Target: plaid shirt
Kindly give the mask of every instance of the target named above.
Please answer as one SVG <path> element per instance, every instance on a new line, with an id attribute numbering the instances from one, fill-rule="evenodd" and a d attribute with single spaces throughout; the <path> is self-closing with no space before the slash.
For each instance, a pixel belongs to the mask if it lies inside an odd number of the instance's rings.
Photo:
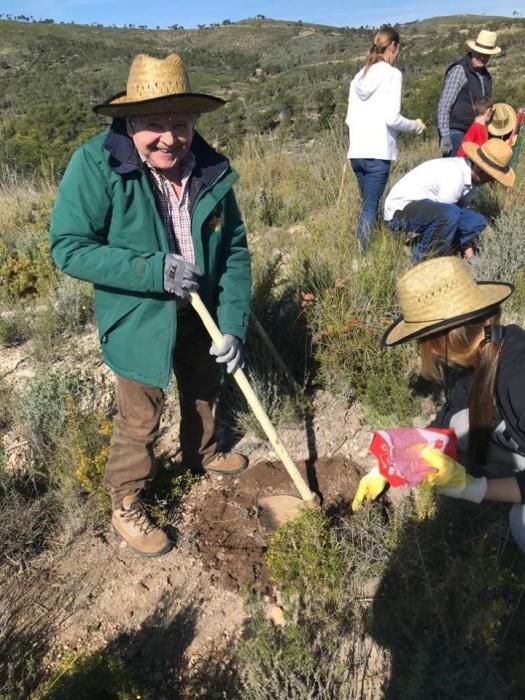
<path id="1" fill-rule="evenodd" d="M 153 189 L 158 210 L 164 223 L 167 234 L 169 249 L 171 253 L 177 253 L 190 263 L 195 263 L 195 258 L 193 242 L 191 236 L 191 224 L 189 194 L 189 184 L 196 161 L 194 155 L 190 150 L 182 162 L 182 176 L 181 181 L 182 187 L 180 200 L 177 196 L 171 183 L 161 172 L 153 168 L 146 162 L 149 179 Z"/>
<path id="2" fill-rule="evenodd" d="M 440 99 L 438 109 L 438 128 L 441 136 L 448 136 L 450 133 L 450 112 L 462 88 L 467 82 L 467 78 L 464 70 L 462 66 L 458 65 L 451 69 L 446 78 L 442 93 Z"/>

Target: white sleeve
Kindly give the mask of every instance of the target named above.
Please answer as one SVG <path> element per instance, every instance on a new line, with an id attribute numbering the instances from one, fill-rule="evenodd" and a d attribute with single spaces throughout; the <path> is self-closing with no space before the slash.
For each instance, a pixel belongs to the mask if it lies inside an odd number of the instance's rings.
<path id="1" fill-rule="evenodd" d="M 402 73 L 398 70 L 394 68 L 391 72 L 391 77 L 386 92 L 386 98 L 387 102 L 385 115 L 386 123 L 390 128 L 403 132 L 415 132 L 417 129 L 416 121 L 402 116 L 400 112 L 402 87 Z"/>
<path id="2" fill-rule="evenodd" d="M 348 100 L 348 104 L 345 122 L 349 127 L 350 109 L 350 103 L 352 95 L 352 83 L 350 83 Z"/>

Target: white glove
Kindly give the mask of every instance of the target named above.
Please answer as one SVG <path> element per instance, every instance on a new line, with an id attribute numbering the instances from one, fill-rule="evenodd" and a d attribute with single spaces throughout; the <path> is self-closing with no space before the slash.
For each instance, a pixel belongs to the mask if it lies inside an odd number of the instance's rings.
<path id="1" fill-rule="evenodd" d="M 227 371 L 230 375 L 235 370 L 244 366 L 244 346 L 242 341 L 236 336 L 229 334 L 224 334 L 222 346 L 218 347 L 213 343 L 210 349 L 210 354 L 216 357 L 216 363 L 227 363 Z"/>

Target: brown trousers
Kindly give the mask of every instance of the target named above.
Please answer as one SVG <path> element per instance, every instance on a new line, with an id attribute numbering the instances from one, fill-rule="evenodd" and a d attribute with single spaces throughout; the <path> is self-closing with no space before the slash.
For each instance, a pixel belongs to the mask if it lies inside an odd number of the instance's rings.
<path id="1" fill-rule="evenodd" d="M 174 369 L 178 387 L 181 416 L 179 437 L 183 461 L 188 468 L 197 471 L 217 452 L 213 411 L 213 407 L 218 393 L 220 370 L 214 358 L 209 355 L 210 339 L 199 317 L 189 308 L 178 315 L 177 339 L 174 354 Z M 164 390 L 117 376 L 117 414 L 115 418 L 109 456 L 105 471 L 104 483 L 110 492 L 113 508 L 120 508 L 124 496 L 141 490 L 155 476 L 156 468 L 153 447 L 158 431 L 165 398 Z"/>

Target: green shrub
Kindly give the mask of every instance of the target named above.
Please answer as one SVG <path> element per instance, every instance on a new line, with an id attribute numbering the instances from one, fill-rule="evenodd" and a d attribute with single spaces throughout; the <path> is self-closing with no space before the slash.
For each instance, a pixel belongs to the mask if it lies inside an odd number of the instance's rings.
<path id="1" fill-rule="evenodd" d="M 94 504 L 105 514 L 109 510 L 110 504 L 109 494 L 103 483 L 104 472 L 109 453 L 109 448 L 113 425 L 112 420 L 102 415 L 92 413 L 82 414 L 78 407 L 72 394 L 67 394 L 66 399 L 66 433 L 62 442 L 66 460 L 72 468 L 75 476 L 83 492 L 90 496 Z"/>
<path id="2" fill-rule="evenodd" d="M 32 450 L 37 464 L 51 466 L 50 461 L 62 437 L 67 426 L 67 414 L 68 396 L 77 405 L 88 397 L 92 397 L 93 387 L 89 378 L 63 368 L 45 370 L 30 383 L 21 401 L 20 409 L 20 418 L 24 434 Z"/>
<path id="3" fill-rule="evenodd" d="M 443 498 L 437 507 L 420 511 L 409 498 L 396 513 L 393 526 L 386 531 L 383 541 L 389 551 L 371 607 L 368 612 L 368 633 L 392 655 L 392 670 L 384 689 L 391 697 L 413 699 L 424 697 L 454 698 L 465 697 L 508 698 L 511 677 L 508 670 L 516 660 L 515 646 L 519 645 L 523 612 L 519 611 L 523 587 L 518 573 L 520 566 L 512 550 L 503 557 L 503 543 L 498 533 L 502 527 L 500 507 L 488 506 L 482 509 Z"/>
<path id="4" fill-rule="evenodd" d="M 51 302 L 58 318 L 58 325 L 61 332 L 66 331 L 77 333 L 84 328 L 86 324 L 94 320 L 94 309 L 92 285 L 85 283 L 64 275 L 60 275 L 51 293 Z"/>
<path id="5" fill-rule="evenodd" d="M 7 347 L 12 347 L 20 344 L 27 340 L 29 333 L 28 324 L 17 314 L 15 315 L 11 315 L 0 319 L 0 346 Z"/>
<path id="6" fill-rule="evenodd" d="M 33 241 L 34 245 L 28 249 L 9 250 L 0 240 L 0 297 L 9 301 L 15 301 L 22 298 L 32 298 L 45 292 L 49 287 L 56 274 L 50 255 L 47 241 Z"/>
<path id="7" fill-rule="evenodd" d="M 364 687 L 369 697 L 420 698 L 522 697 L 524 675 L 519 671 L 523 638 L 523 561 L 512 545 L 505 546 L 501 506 L 478 507 L 444 498 L 437 502 L 429 488 L 422 488 L 403 500 L 400 506 L 389 513 L 375 503 L 330 524 L 321 514 L 310 511 L 283 528 L 269 543 L 267 562 L 284 608 L 285 627 L 277 627 L 264 618 L 261 604 L 251 603 L 248 635 L 240 650 L 242 698 L 356 698 Z"/>
<path id="8" fill-rule="evenodd" d="M 488 227 L 482 233 L 480 239 L 480 256 L 473 267 L 473 273 L 477 279 L 484 280 L 506 281 L 517 285 L 517 293 L 504 305 L 519 315 L 520 319 L 524 319 L 523 272 L 525 265 L 525 218 L 521 207 L 517 206 L 513 208 L 506 208 L 502 214 Z"/>
<path id="9" fill-rule="evenodd" d="M 418 406 L 409 388 L 409 376 L 414 366 L 414 348 L 387 349 L 381 348 L 381 339 L 397 305 L 394 289 L 396 279 L 406 263 L 404 255 L 399 255 L 397 242 L 387 233 L 378 237 L 368 258 L 357 258 L 349 262 L 349 270 L 344 277 L 336 278 L 329 286 L 311 287 L 314 298 L 306 309 L 313 333 L 314 351 L 320 379 L 328 390 L 362 402 L 379 415 L 396 416 L 399 422 L 407 421 L 417 413 Z"/>
<path id="10" fill-rule="evenodd" d="M 281 595 L 285 609 L 286 623 L 283 627 L 277 627 L 265 619 L 260 606 L 256 605 L 248 627 L 249 636 L 240 649 L 242 697 L 257 700 L 275 698 L 286 699 L 351 697 L 354 673 L 354 656 L 350 639 L 353 621 L 348 607 L 340 596 L 345 584 L 345 568 L 342 550 L 335 534 L 325 517 L 318 510 L 305 510 L 301 516 L 286 525 L 272 537 L 266 559 L 273 581 Z"/>
<path id="11" fill-rule="evenodd" d="M 272 536 L 266 558 L 266 562 L 273 581 L 279 589 L 292 598 L 299 596 L 311 602 L 322 599 L 324 605 L 337 596 L 343 586 L 344 566 L 341 549 L 326 517 L 318 509 L 305 509 L 302 515 L 284 526 Z"/>
<path id="12" fill-rule="evenodd" d="M 84 654 L 66 654 L 62 662 L 48 681 L 38 689 L 34 697 L 39 700 L 70 700 L 74 697 L 80 700 L 127 700 L 139 699 L 144 696 L 141 690 L 132 679 L 119 658 L 106 655 L 96 652 L 90 655 Z"/>

